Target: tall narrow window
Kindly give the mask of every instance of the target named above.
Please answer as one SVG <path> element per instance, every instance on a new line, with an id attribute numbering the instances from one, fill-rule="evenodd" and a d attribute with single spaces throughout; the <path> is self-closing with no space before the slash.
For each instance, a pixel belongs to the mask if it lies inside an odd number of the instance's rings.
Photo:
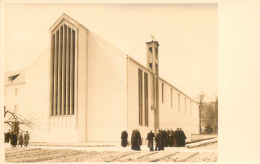
<path id="1" fill-rule="evenodd" d="M 178 109 L 180 113 L 180 94 L 178 92 Z"/>
<path id="2" fill-rule="evenodd" d="M 140 69 L 138 69 L 138 83 L 139 99 L 139 125 L 143 125 L 143 107 L 142 109 L 143 105 L 143 96 L 142 89 L 143 91 L 142 82 L 142 70 Z"/>
<path id="3" fill-rule="evenodd" d="M 173 96 L 172 91 L 173 93 L 172 87 L 171 90 L 171 109 L 173 106 Z"/>
<path id="4" fill-rule="evenodd" d="M 149 67 L 152 71 L 153 67 L 152 68 L 153 65 L 153 60 L 152 47 L 150 47 L 149 50 L 148 55 Z"/>
<path id="5" fill-rule="evenodd" d="M 51 93 L 50 91 L 51 97 L 51 110 L 50 114 L 53 116 L 58 115 L 73 115 L 75 112 L 74 106 L 75 86 L 74 82 L 75 80 L 75 46 L 76 48 L 75 42 L 76 38 L 75 30 L 71 28 L 64 24 L 62 24 L 52 33 L 51 44 Z"/>
<path id="6" fill-rule="evenodd" d="M 162 83 L 162 103 L 164 103 L 164 83 Z"/>
<path id="7" fill-rule="evenodd" d="M 144 73 L 144 99 L 145 103 L 144 101 L 145 109 L 145 126 L 149 127 L 148 126 L 148 121 L 149 123 L 148 114 L 148 74 L 146 73 Z"/>

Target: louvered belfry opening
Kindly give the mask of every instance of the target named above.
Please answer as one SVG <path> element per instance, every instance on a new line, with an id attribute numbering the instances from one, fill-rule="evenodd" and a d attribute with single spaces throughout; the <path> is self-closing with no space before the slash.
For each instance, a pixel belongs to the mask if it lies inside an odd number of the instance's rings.
<path id="1" fill-rule="evenodd" d="M 51 96 L 51 113 L 50 111 L 51 116 L 70 115 L 74 115 L 74 101 L 75 93 L 74 95 L 75 87 L 75 33 L 75 29 L 71 27 L 68 24 L 64 23 L 55 28 L 52 32 L 51 37 Z"/>

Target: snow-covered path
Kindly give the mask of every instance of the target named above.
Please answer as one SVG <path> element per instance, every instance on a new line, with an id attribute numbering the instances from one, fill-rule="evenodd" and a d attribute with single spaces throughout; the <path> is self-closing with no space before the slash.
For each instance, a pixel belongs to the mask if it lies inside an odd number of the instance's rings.
<path id="1" fill-rule="evenodd" d="M 209 142 L 207 145 L 203 144 L 200 146 L 195 147 L 191 146 L 190 148 L 186 147 L 166 147 L 164 151 L 156 151 L 150 152 L 146 145 L 141 146 L 141 151 L 133 151 L 130 146 L 123 148 L 119 146 L 109 147 L 66 147 L 44 146 L 33 146 L 25 148 L 11 148 L 6 145 L 5 154 L 6 162 L 182 162 L 186 161 L 191 162 L 213 162 L 217 161 L 217 142 Z"/>

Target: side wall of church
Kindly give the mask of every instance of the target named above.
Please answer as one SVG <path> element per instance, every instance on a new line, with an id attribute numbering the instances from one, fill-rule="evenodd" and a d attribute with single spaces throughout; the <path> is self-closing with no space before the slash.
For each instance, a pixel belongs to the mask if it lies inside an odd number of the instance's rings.
<path id="1" fill-rule="evenodd" d="M 186 142 L 192 141 L 191 140 L 191 134 L 198 134 L 199 132 L 199 121 L 198 104 L 193 101 L 188 97 L 183 94 L 173 87 L 161 80 L 159 80 L 159 124 L 160 128 L 165 129 L 165 128 L 169 129 L 176 130 L 176 128 L 180 128 L 184 131 L 187 138 Z"/>
<path id="2" fill-rule="evenodd" d="M 152 98 L 152 90 L 153 92 L 152 83 L 152 78 L 151 73 L 142 67 L 138 64 L 134 62 L 130 59 L 128 59 L 128 68 L 127 77 L 128 75 L 127 81 L 128 79 L 127 92 L 128 97 L 127 108 L 127 125 L 129 140 L 130 141 L 131 134 L 133 129 L 139 129 L 144 142 L 147 135 L 147 134 L 151 129 L 154 133 L 154 110 L 151 109 L 153 99 Z M 141 69 L 142 71 L 142 95 L 143 93 L 142 109 L 143 113 L 142 122 L 143 125 L 139 125 L 139 83 L 138 70 Z M 145 126 L 145 113 L 144 88 L 144 73 L 145 71 L 148 75 L 148 126 Z"/>
<path id="3" fill-rule="evenodd" d="M 88 36 L 87 52 L 88 58 L 88 64 L 87 69 L 88 77 L 87 86 L 88 84 L 87 107 L 87 141 L 120 141 L 121 132 L 126 129 L 127 125 L 127 111 L 126 109 L 127 105 L 126 88 L 127 84 L 126 75 L 127 72 L 126 67 L 126 55 L 116 49 L 93 33 L 89 31 Z"/>
<path id="4" fill-rule="evenodd" d="M 26 91 L 26 83 L 24 82 L 25 83 L 15 84 L 11 84 L 5 85 L 4 92 L 4 105 L 6 110 L 12 112 L 17 112 L 19 115 L 19 113 L 24 111 L 26 103 L 26 98 L 27 97 L 23 96 Z M 10 126 L 7 125 L 9 124 L 5 124 L 4 128 L 6 133 L 7 132 L 9 131 L 7 130 L 11 130 Z M 8 120 L 10 116 L 8 115 L 6 115 L 5 120 L 6 121 Z"/>

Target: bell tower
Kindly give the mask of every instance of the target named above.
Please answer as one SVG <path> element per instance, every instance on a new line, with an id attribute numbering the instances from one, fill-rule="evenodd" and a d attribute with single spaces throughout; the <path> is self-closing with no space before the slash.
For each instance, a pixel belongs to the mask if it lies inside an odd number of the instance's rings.
<path id="1" fill-rule="evenodd" d="M 152 94 L 153 100 L 151 109 L 154 110 L 154 129 L 155 133 L 158 127 L 159 129 L 159 76 L 158 57 L 158 50 L 159 44 L 157 41 L 153 41 L 153 40 L 149 42 L 146 42 L 147 48 L 146 52 L 147 60 L 147 67 L 152 73 L 152 87 L 153 89 Z"/>

